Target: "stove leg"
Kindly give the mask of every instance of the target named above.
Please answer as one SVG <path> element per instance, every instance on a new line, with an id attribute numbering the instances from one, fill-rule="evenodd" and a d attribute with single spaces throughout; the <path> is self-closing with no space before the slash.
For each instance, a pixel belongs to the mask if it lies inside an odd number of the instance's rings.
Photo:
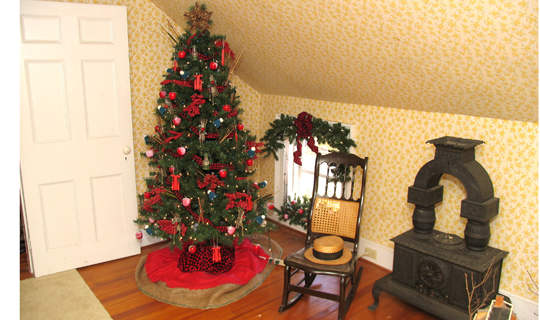
<path id="1" fill-rule="evenodd" d="M 374 283 L 372 290 L 372 295 L 374 299 L 374 303 L 368 307 L 369 310 L 373 310 L 374 312 L 378 306 L 379 302 L 379 298 L 381 291 L 381 289 L 377 286 L 377 282 Z"/>

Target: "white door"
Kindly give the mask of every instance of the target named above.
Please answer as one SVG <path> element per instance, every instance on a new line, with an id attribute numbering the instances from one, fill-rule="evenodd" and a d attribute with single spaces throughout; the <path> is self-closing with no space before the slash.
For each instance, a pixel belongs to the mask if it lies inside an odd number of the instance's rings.
<path id="1" fill-rule="evenodd" d="M 140 246 L 135 236 L 137 228 L 133 221 L 137 216 L 132 130 L 126 7 L 119 6 L 76 4 L 22 0 L 21 6 L 21 172 L 25 211 L 33 270 L 36 277 L 69 269 L 102 262 L 140 253 Z"/>

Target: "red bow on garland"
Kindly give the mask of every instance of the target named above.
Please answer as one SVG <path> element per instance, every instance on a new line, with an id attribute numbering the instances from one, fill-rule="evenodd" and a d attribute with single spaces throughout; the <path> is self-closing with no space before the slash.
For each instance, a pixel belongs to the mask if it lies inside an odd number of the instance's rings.
<path id="1" fill-rule="evenodd" d="M 294 158 L 294 162 L 301 166 L 302 164 L 301 160 L 302 150 L 302 140 L 307 138 L 307 144 L 314 153 L 318 153 L 318 148 L 315 144 L 315 141 L 312 135 L 313 124 L 312 121 L 312 115 L 302 111 L 294 121 L 294 125 L 296 126 L 297 130 L 297 135 L 296 139 L 297 143 L 297 150 L 293 154 Z"/>

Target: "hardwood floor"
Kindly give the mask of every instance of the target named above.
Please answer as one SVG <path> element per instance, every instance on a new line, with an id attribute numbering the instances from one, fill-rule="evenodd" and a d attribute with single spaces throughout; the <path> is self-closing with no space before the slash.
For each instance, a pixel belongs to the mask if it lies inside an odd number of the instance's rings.
<path id="1" fill-rule="evenodd" d="M 282 313 L 278 312 L 281 299 L 283 280 L 283 268 L 277 265 L 262 285 L 245 297 L 222 308 L 205 310 L 181 308 L 156 301 L 139 291 L 134 278 L 134 270 L 141 256 L 140 255 L 130 257 L 77 269 L 83 278 L 113 319 L 220 319 L 318 319 L 337 319 L 337 303 L 332 301 L 310 296 L 303 297 L 296 305 Z M 406 304 L 394 297 L 383 292 L 380 297 L 380 304 L 376 311 L 371 311 L 366 308 L 373 302 L 371 291 L 373 282 L 390 272 L 361 258 L 359 262 L 364 268 L 358 290 L 345 319 L 381 320 L 390 319 L 429 320 L 434 318 L 414 307 Z M 271 232 L 271 237 L 283 248 L 284 256 L 303 247 L 304 236 L 298 232 L 284 227 Z M 324 287 L 327 292 L 337 292 L 339 283 L 330 277 L 318 276 L 311 287 Z M 29 273 L 25 254 L 21 254 L 21 280 L 33 276 Z M 142 255 L 166 246 L 165 242 L 142 248 Z"/>

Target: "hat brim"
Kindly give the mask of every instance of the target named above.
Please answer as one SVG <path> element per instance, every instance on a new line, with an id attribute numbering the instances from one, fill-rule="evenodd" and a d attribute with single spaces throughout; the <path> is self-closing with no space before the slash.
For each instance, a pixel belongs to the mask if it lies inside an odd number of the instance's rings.
<path id="1" fill-rule="evenodd" d="M 352 254 L 350 250 L 346 248 L 343 249 L 343 253 L 341 257 L 337 259 L 331 260 L 324 260 L 316 258 L 313 254 L 313 248 L 311 247 L 304 252 L 304 257 L 310 261 L 315 263 L 327 265 L 339 265 L 344 264 L 350 261 L 352 257 Z"/>

